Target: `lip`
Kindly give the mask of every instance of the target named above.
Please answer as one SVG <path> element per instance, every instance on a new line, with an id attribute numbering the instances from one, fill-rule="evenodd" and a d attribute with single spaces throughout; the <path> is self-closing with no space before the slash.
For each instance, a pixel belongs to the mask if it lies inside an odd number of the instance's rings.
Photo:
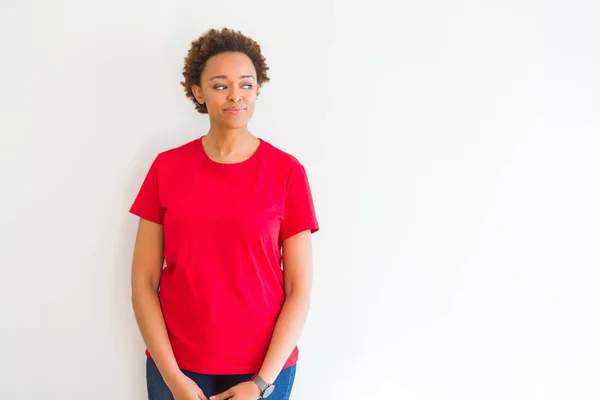
<path id="1" fill-rule="evenodd" d="M 246 108 L 244 107 L 240 107 L 236 106 L 234 107 L 230 107 L 226 109 L 225 110 L 226 113 L 234 114 L 238 114 L 246 110 Z"/>

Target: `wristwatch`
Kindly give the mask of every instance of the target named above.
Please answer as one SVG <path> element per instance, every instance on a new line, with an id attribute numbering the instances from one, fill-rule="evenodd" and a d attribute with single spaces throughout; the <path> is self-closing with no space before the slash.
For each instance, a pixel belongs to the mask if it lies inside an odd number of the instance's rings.
<path id="1" fill-rule="evenodd" d="M 274 392 L 275 386 L 272 384 L 268 383 L 257 374 L 256 373 L 251 380 L 258 386 L 261 391 L 261 397 L 259 398 L 266 398 Z"/>

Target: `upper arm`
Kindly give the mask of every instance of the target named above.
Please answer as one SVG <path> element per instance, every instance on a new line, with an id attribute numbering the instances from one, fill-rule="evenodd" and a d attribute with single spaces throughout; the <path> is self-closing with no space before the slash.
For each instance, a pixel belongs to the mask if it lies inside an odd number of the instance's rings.
<path id="1" fill-rule="evenodd" d="M 286 296 L 294 292 L 306 297 L 310 295 L 312 280 L 312 239 L 311 234 L 319 230 L 319 226 L 316 216 L 310 187 L 305 169 L 296 159 L 291 165 L 286 185 L 286 191 L 284 207 L 284 215 L 281 228 L 284 284 Z"/>
<path id="2" fill-rule="evenodd" d="M 290 170 L 287 182 L 286 183 L 283 219 L 281 229 L 281 236 L 284 241 L 293 236 L 306 230 L 310 230 L 311 233 L 315 233 L 320 229 L 317 220 L 312 195 L 307 175 L 303 166 L 298 162 L 294 162 Z"/>
<path id="3" fill-rule="evenodd" d="M 164 234 L 163 225 L 141 218 L 140 217 L 134 248 L 132 266 L 132 290 L 141 287 L 151 287 L 157 291 L 164 260 L 163 250 L 164 248 Z"/>
<path id="4" fill-rule="evenodd" d="M 293 293 L 300 293 L 308 296 L 311 290 L 313 266 L 312 265 L 312 246 L 311 229 L 296 234 L 284 240 L 282 252 L 283 258 L 283 266 L 284 286 L 286 297 Z"/>
<path id="5" fill-rule="evenodd" d="M 134 291 L 140 288 L 150 288 L 157 291 L 164 260 L 164 233 L 163 226 L 165 210 L 161 197 L 160 172 L 161 158 L 160 153 L 152 163 L 144 179 L 136 197 L 130 208 L 130 212 L 140 217 L 137 232 L 133 257 L 132 270 L 132 290 Z"/>

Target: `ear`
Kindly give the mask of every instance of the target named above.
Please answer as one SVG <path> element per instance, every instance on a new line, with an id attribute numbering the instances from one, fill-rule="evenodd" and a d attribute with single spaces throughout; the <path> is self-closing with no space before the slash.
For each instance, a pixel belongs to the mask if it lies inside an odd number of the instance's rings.
<path id="1" fill-rule="evenodd" d="M 203 92 L 200 86 L 198 85 L 192 85 L 191 88 L 193 94 L 197 101 L 201 104 L 205 104 L 205 101 Z"/>
<path id="2" fill-rule="evenodd" d="M 260 94 L 261 86 L 259 83 L 257 86 L 257 96 Z"/>

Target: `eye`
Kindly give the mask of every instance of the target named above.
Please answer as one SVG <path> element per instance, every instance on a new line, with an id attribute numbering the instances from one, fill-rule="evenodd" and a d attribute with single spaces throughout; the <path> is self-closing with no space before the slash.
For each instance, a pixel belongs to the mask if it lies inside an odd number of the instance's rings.
<path id="1" fill-rule="evenodd" d="M 222 84 L 218 84 L 220 85 L 216 85 L 212 87 L 216 90 L 222 90 L 227 87 L 225 86 L 227 85 Z"/>
<path id="2" fill-rule="evenodd" d="M 250 83 L 245 83 L 247 84 L 243 84 L 243 87 L 250 89 L 254 86 Z"/>

